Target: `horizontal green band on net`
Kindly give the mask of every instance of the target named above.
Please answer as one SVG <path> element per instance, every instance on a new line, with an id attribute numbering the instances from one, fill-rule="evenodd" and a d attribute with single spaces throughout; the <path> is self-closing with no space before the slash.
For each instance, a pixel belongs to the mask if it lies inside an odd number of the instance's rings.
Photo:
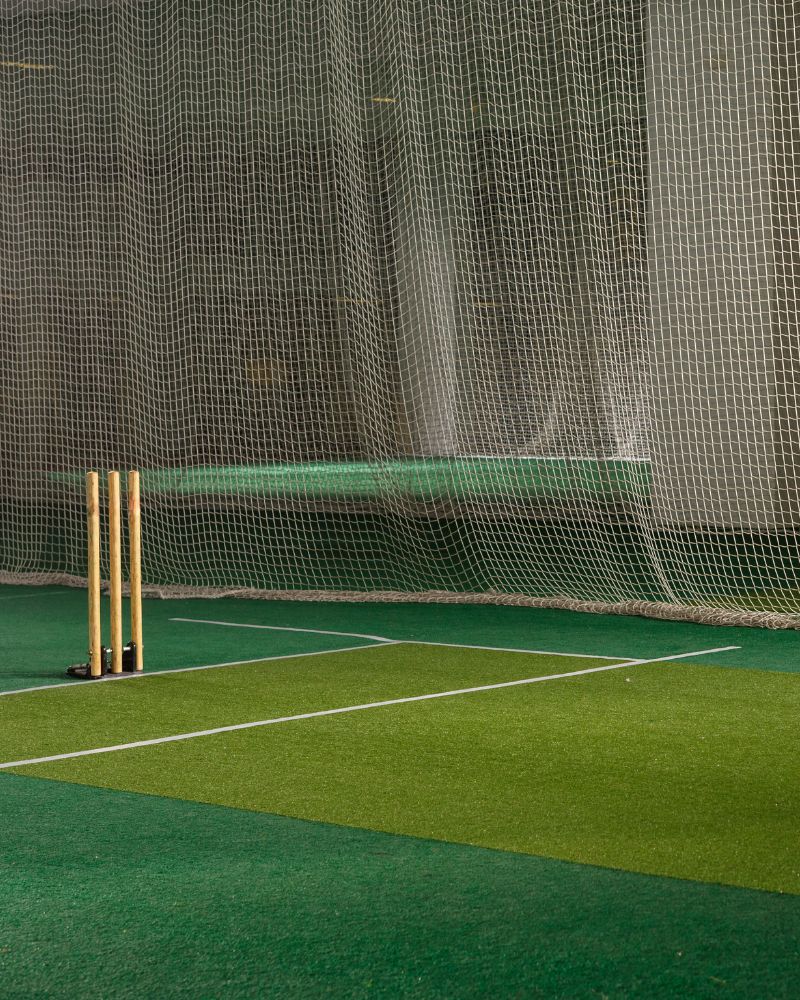
<path id="1" fill-rule="evenodd" d="M 596 499 L 647 498 L 650 486 L 650 463 L 640 461 L 603 459 L 473 457 L 381 461 L 285 463 L 254 465 L 210 466 L 141 470 L 143 491 L 175 495 L 233 495 L 351 500 L 367 500 L 388 494 L 402 495 L 420 503 L 445 498 L 464 500 L 482 497 L 555 499 L 580 495 Z M 48 480 L 54 484 L 73 485 L 82 478 L 82 472 L 48 473 Z"/>

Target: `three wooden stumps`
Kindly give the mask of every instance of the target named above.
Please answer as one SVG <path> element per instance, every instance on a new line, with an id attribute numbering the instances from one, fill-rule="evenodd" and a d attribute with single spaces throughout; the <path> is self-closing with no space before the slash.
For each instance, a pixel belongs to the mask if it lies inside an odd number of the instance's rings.
<path id="1" fill-rule="evenodd" d="M 123 594 L 122 565 L 121 488 L 119 471 L 110 471 L 108 475 L 109 561 L 110 626 L 110 674 L 121 674 L 124 670 L 143 671 L 141 570 L 141 530 L 140 477 L 138 471 L 129 471 L 127 478 L 128 534 L 129 548 L 129 581 L 131 640 L 127 647 L 123 646 L 122 598 Z M 87 519 L 89 659 L 87 676 L 94 678 L 102 677 L 107 671 L 106 658 L 107 653 L 102 641 L 101 602 L 101 541 L 100 484 L 98 471 L 89 471 L 86 478 L 86 497 Z"/>

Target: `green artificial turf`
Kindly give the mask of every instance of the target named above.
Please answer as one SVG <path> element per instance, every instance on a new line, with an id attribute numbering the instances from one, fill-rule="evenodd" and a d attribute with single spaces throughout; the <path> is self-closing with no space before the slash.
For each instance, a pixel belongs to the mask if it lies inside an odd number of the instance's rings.
<path id="1" fill-rule="evenodd" d="M 155 798 L 5 775 L 0 776 L 0 979 L 3 997 L 100 998 L 401 997 L 427 998 L 488 997 L 738 998 L 795 996 L 800 929 L 800 898 L 646 877 L 516 855 Z"/>
<path id="2" fill-rule="evenodd" d="M 24 773 L 399 833 L 531 853 L 626 869 L 800 894 L 800 784 L 797 767 L 797 720 L 800 716 L 800 684 L 794 675 L 661 663 L 545 683 L 316 719 L 29 767 Z M 588 665 L 515 654 L 397 645 L 318 658 L 101 685 L 67 693 L 58 722 L 53 722 L 56 691 L 17 696 L 0 707 L 4 761 L 127 740 L 551 672 Z"/>
<path id="3" fill-rule="evenodd" d="M 254 624 L 384 635 L 395 639 L 449 642 L 624 657 L 653 657 L 669 652 L 734 645 L 743 647 L 717 657 L 719 665 L 800 672 L 800 632 L 706 626 L 690 623 L 520 607 L 390 603 L 272 601 L 231 599 L 189 599 L 164 601 L 145 600 L 146 669 L 159 670 L 250 659 L 359 644 L 355 638 L 236 628 L 171 621 L 175 618 L 211 619 Z M 86 591 L 62 587 L 0 587 L 0 692 L 65 681 L 65 666 L 86 658 Z"/>
<path id="4" fill-rule="evenodd" d="M 267 602 L 230 600 L 144 601 L 144 638 L 146 670 L 157 671 L 232 662 L 366 645 L 372 641 L 354 636 L 319 635 L 312 632 L 272 631 L 215 627 L 171 620 L 180 617 L 215 619 L 225 615 L 233 622 L 247 606 L 269 608 Z M 87 659 L 86 591 L 70 588 L 0 588 L 0 691 L 18 690 L 46 684 L 62 684 L 67 681 L 66 666 Z M 276 618 L 274 624 L 305 628 L 310 605 L 306 605 L 306 617 L 297 611 L 286 619 Z M 104 597 L 101 603 L 101 617 L 108 642 L 109 601 Z M 124 604 L 125 630 L 128 626 L 128 600 Z M 334 625 L 328 627 L 334 631 L 347 631 Z"/>
<path id="5" fill-rule="evenodd" d="M 316 656 L 293 658 L 207 670 L 70 685 L 66 688 L 22 693 L 0 699 L 0 761 L 55 754 L 110 744 L 354 704 L 594 667 L 605 661 L 508 653 L 487 654 L 480 650 L 464 650 L 403 644 Z"/>

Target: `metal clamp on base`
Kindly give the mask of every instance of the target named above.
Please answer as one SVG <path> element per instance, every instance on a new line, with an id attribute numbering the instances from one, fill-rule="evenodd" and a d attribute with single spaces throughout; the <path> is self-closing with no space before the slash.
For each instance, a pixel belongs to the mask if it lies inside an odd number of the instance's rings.
<path id="1" fill-rule="evenodd" d="M 97 679 L 108 674 L 111 654 L 111 650 L 105 647 L 101 647 L 100 652 L 100 673 L 92 673 L 91 662 L 70 665 L 66 671 L 67 676 L 80 679 Z"/>
<path id="2" fill-rule="evenodd" d="M 101 647 L 100 662 L 100 674 L 92 674 L 90 662 L 70 665 L 66 671 L 67 676 L 82 679 L 96 679 L 111 674 L 110 665 L 112 657 L 112 650 L 107 647 Z M 131 640 L 122 649 L 122 673 L 135 673 L 137 669 L 137 644 Z"/>

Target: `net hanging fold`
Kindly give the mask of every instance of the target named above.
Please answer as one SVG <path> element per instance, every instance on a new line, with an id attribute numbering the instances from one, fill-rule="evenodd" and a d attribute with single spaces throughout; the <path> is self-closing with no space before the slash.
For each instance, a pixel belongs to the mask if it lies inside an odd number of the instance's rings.
<path id="1" fill-rule="evenodd" d="M 81 500 L 84 469 L 142 469 L 144 578 L 152 593 L 409 600 L 491 601 L 792 627 L 800 623 L 798 240 L 798 14 L 793 2 L 677 3 L 660 0 L 274 0 L 1 0 L 0 13 L 0 581 L 79 582 L 85 577 Z"/>

